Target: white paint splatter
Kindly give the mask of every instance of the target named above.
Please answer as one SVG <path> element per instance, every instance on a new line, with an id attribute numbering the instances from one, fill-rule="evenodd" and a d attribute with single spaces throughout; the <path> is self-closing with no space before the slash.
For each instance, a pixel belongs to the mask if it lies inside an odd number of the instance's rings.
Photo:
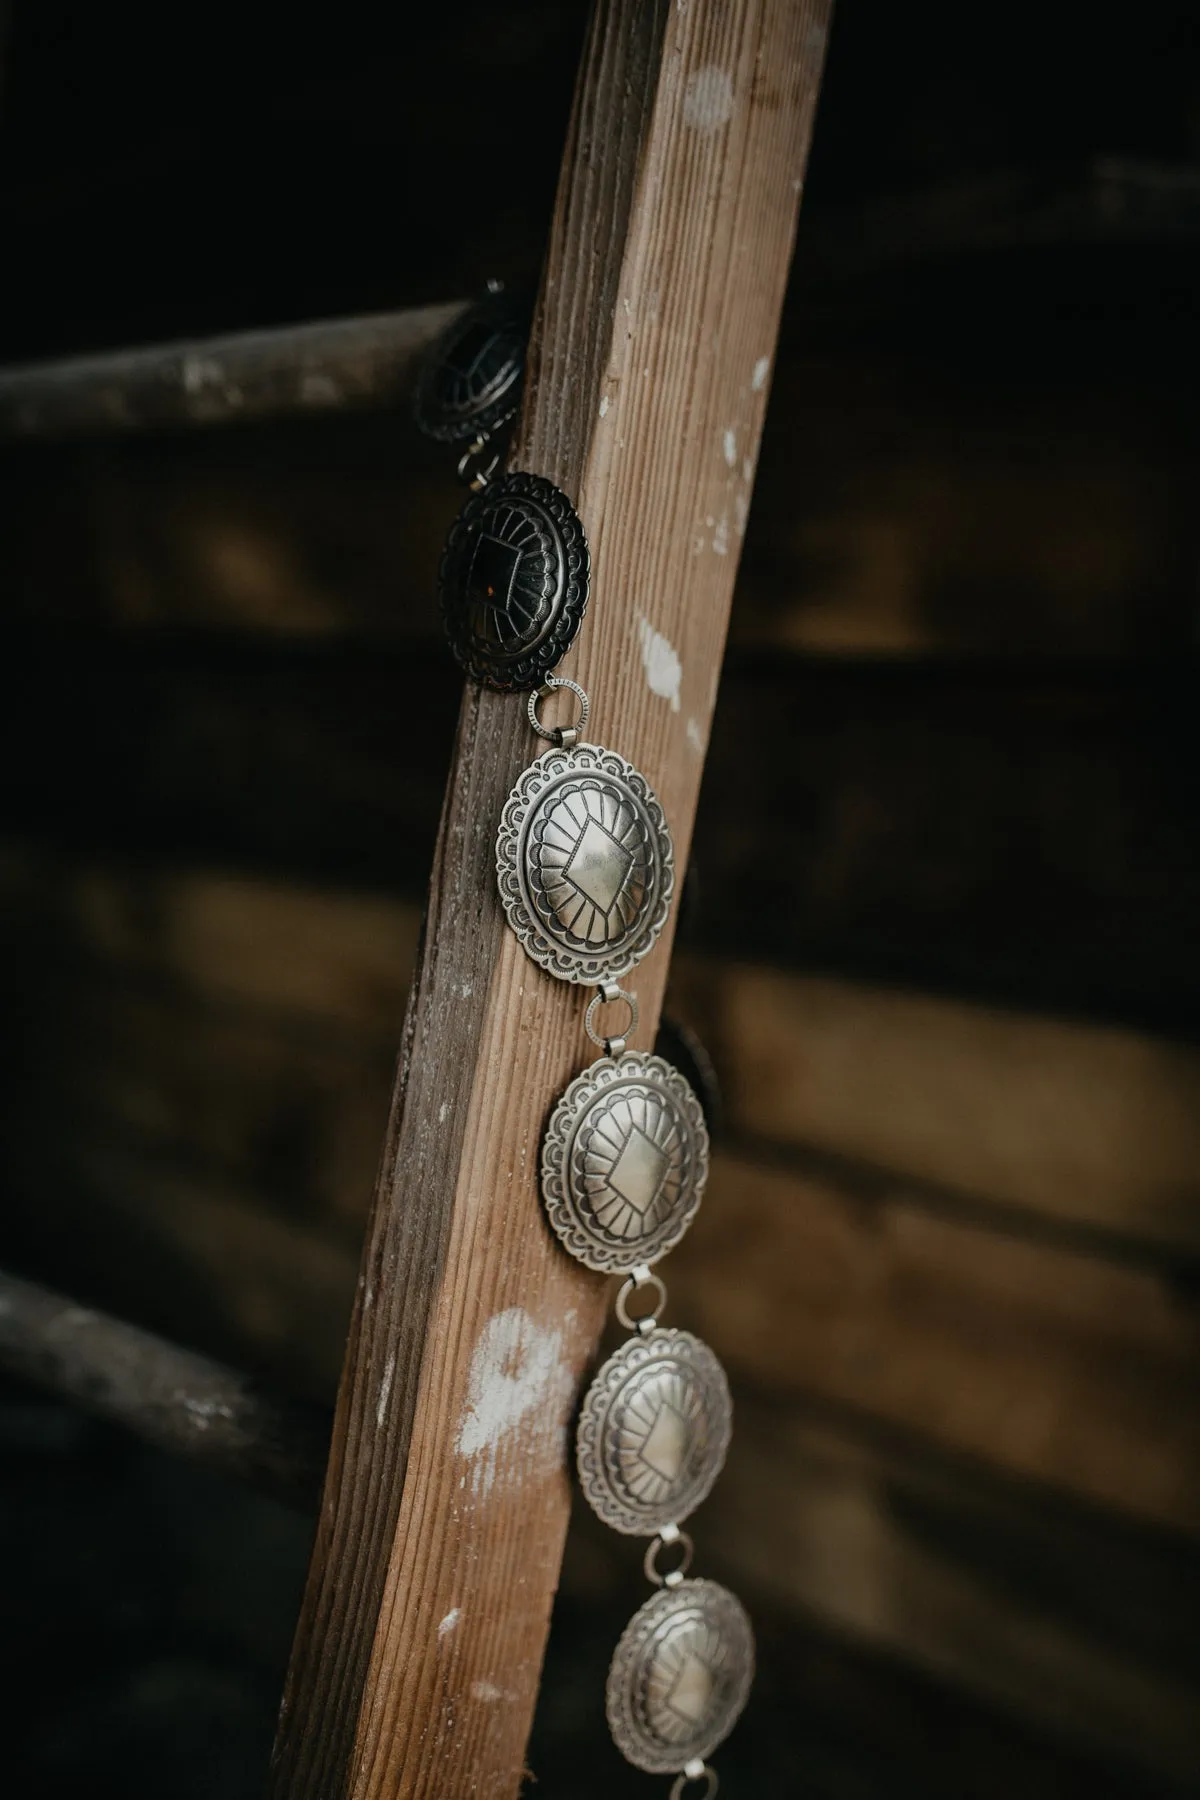
<path id="1" fill-rule="evenodd" d="M 564 1430 L 563 1414 L 572 1388 L 571 1371 L 564 1357 L 561 1332 L 540 1325 L 521 1307 L 512 1307 L 492 1317 L 481 1332 L 472 1357 L 466 1401 L 456 1436 L 457 1453 L 470 1461 L 471 1488 L 478 1497 L 490 1493 L 498 1477 L 501 1451 L 522 1427 L 522 1449 L 544 1465 L 559 1461 Z M 520 1466 L 513 1465 L 509 1478 L 518 1480 L 531 1459 L 528 1455 Z"/>
<path id="2" fill-rule="evenodd" d="M 723 450 L 725 461 L 730 468 L 734 467 L 737 457 L 737 445 L 735 432 L 731 429 L 725 429 L 723 436 Z"/>
<path id="3" fill-rule="evenodd" d="M 387 1360 L 378 1396 L 376 1412 L 377 1428 L 383 1428 L 387 1405 L 395 1373 L 395 1352 Z"/>
<path id="4" fill-rule="evenodd" d="M 743 479 L 746 483 L 750 483 L 752 479 L 754 471 L 754 466 L 753 459 L 748 456 L 743 459 L 742 472 Z"/>
<path id="5" fill-rule="evenodd" d="M 762 390 L 765 385 L 770 369 L 770 357 L 762 356 L 756 361 L 753 372 L 751 384 L 753 391 L 757 392 Z"/>
<path id="6" fill-rule="evenodd" d="M 734 102 L 733 84 L 728 73 L 714 65 L 707 65 L 691 73 L 686 83 L 683 105 L 683 115 L 686 123 L 701 132 L 710 133 L 724 125 L 732 114 Z"/>
<path id="7" fill-rule="evenodd" d="M 476 1681 L 472 1684 L 471 1691 L 473 1698 L 485 1703 L 494 1703 L 505 1698 L 505 1691 L 488 1681 Z"/>
<path id="8" fill-rule="evenodd" d="M 599 405 L 599 416 L 603 419 L 607 415 L 610 405 L 610 399 L 608 395 L 603 395 Z"/>
<path id="9" fill-rule="evenodd" d="M 642 659 L 648 685 L 653 693 L 669 701 L 673 711 L 679 712 L 682 667 L 678 654 L 667 638 L 655 629 L 645 617 L 639 620 Z"/>
<path id="10" fill-rule="evenodd" d="M 473 983 L 466 981 L 461 984 L 460 992 L 463 999 L 468 999 L 472 997 L 473 991 Z"/>
<path id="11" fill-rule="evenodd" d="M 699 754 L 703 753 L 705 746 L 705 739 L 703 730 L 698 721 L 690 715 L 686 723 L 686 733 L 687 739 L 692 748 Z"/>
<path id="12" fill-rule="evenodd" d="M 714 553 L 722 556 L 727 554 L 728 548 L 729 529 L 727 516 L 723 514 L 716 524 L 711 546 Z"/>
<path id="13" fill-rule="evenodd" d="M 461 1607 L 454 1607 L 445 1615 L 439 1623 L 437 1630 L 439 1640 L 443 1639 L 455 1630 L 461 1618 Z"/>
<path id="14" fill-rule="evenodd" d="M 735 526 L 739 540 L 744 536 L 748 517 L 749 505 L 747 497 L 743 494 L 739 493 L 734 495 L 734 514 Z"/>
<path id="15" fill-rule="evenodd" d="M 439 1108 L 438 1120 L 440 1124 L 444 1124 L 448 1118 L 450 1113 L 450 1105 L 448 1101 L 443 1101 Z"/>

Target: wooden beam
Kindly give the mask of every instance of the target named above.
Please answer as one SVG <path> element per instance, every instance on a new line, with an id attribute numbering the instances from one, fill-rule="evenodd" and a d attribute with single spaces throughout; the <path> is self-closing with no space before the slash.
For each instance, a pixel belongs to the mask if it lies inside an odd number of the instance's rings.
<path id="1" fill-rule="evenodd" d="M 246 1376 L 126 1322 L 0 1271 L 0 1368 L 34 1382 L 122 1426 L 159 1447 L 251 1483 L 280 1498 L 305 1508 L 315 1505 L 324 1470 L 329 1431 L 328 1414 L 321 1408 L 276 1396 Z"/>
<path id="2" fill-rule="evenodd" d="M 445 304 L 12 367 L 0 371 L 0 440 L 68 437 L 102 433 L 124 433 L 394 405 L 407 397 L 414 372 L 432 343 L 462 309 L 464 301 Z"/>
<path id="3" fill-rule="evenodd" d="M 286 1800 L 516 1794 L 567 1519 L 566 1422 L 603 1313 L 604 1285 L 568 1262 L 544 1228 L 533 1173 L 545 1108 L 585 1058 L 581 997 L 538 975 L 502 922 L 493 875 L 495 827 L 505 795 L 533 750 L 520 702 L 473 690 L 464 699 L 430 892 L 428 929 L 408 1012 L 400 1069 L 356 1302 L 317 1541 L 281 1714 L 272 1791 Z M 592 692 L 594 735 L 636 760 L 657 789 L 686 858 L 790 253 L 826 34 L 828 3 L 600 0 L 589 26 L 550 240 L 513 463 L 548 476 L 574 497 L 590 537 L 595 571 L 591 615 L 566 668 Z M 645 1041 L 654 1032 L 670 950 L 666 938 L 637 974 Z M 657 671 L 665 659 L 680 670 L 668 693 Z M 642 652 L 659 643 L 650 681 Z"/>

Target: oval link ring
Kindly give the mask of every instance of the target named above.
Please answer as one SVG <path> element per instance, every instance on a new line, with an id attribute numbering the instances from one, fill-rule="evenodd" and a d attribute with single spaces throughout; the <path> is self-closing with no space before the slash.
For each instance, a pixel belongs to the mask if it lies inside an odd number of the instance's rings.
<path id="1" fill-rule="evenodd" d="M 590 709 L 590 701 L 584 689 L 573 680 L 549 675 L 541 685 L 530 694 L 527 706 L 529 723 L 537 735 L 559 747 L 570 748 L 576 743 L 588 720 Z M 563 688 L 569 689 L 580 701 L 580 713 L 573 727 L 566 728 L 549 728 L 541 724 L 537 712 L 539 702 L 551 692 Z"/>
<path id="2" fill-rule="evenodd" d="M 689 1763 L 677 1777 L 670 1792 L 670 1800 L 686 1800 L 686 1789 L 694 1782 L 705 1780 L 707 1784 L 703 1794 L 696 1796 L 696 1800 L 714 1800 L 719 1788 L 719 1781 L 716 1771 L 705 1763 Z"/>
<path id="3" fill-rule="evenodd" d="M 599 985 L 585 1013 L 585 1030 L 591 1041 L 611 1057 L 619 1057 L 625 1050 L 628 1037 L 636 1031 L 639 1017 L 638 1002 L 634 994 L 622 988 L 616 982 L 607 982 Z M 595 1019 L 599 1006 L 624 1000 L 629 1009 L 630 1016 L 623 1034 L 601 1036 L 596 1029 Z"/>
<path id="4" fill-rule="evenodd" d="M 625 1329 L 646 1335 L 656 1329 L 659 1315 L 665 1307 L 667 1299 L 667 1289 L 661 1278 L 643 1263 L 632 1270 L 620 1288 L 615 1305 L 616 1316 Z M 648 1286 L 654 1288 L 657 1296 L 655 1310 L 650 1314 L 639 1317 L 630 1317 L 626 1304 L 633 1294 Z"/>
<path id="5" fill-rule="evenodd" d="M 648 1544 L 644 1558 L 644 1574 L 656 1586 L 672 1589 L 680 1586 L 692 1564 L 694 1552 L 694 1544 L 689 1534 L 676 1525 L 667 1525 Z M 674 1568 L 664 1573 L 658 1569 L 658 1557 L 662 1548 L 679 1546 L 681 1559 Z"/>
<path id="6" fill-rule="evenodd" d="M 487 487 L 498 469 L 500 461 L 500 452 L 496 449 L 489 449 L 489 440 L 486 434 L 475 438 L 462 453 L 457 465 L 457 477 L 474 493 L 478 493 Z"/>

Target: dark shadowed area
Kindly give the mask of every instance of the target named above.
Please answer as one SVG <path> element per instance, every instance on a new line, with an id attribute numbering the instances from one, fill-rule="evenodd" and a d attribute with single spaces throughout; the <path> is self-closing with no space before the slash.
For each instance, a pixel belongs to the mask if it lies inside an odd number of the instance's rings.
<path id="1" fill-rule="evenodd" d="M 1200 765 L 1196 710 L 1200 551 L 1200 32 L 1189 0 L 1008 9 L 839 0 L 750 518 L 707 522 L 740 568 L 668 1008 L 715 1066 L 722 1118 L 706 1207 L 671 1265 L 672 1321 L 700 1330 L 729 1366 L 739 1424 L 728 1469 L 694 1526 L 706 1569 L 744 1592 L 760 1633 L 760 1676 L 747 1718 L 720 1755 L 722 1795 L 851 1800 L 1167 1800 L 1200 1788 Z M 252 1800 L 262 1785 L 312 1534 L 311 1462 L 335 1393 L 462 683 L 438 635 L 435 569 L 462 490 L 410 420 L 408 339 L 357 337 L 340 397 L 298 360 L 258 405 L 195 340 L 423 308 L 536 284 L 587 10 L 578 0 L 387 8 L 351 0 L 320 21 L 273 5 L 9 0 L 0 67 L 0 1267 L 223 1363 L 270 1403 L 270 1458 L 206 1452 L 203 1405 L 186 1433 L 124 1430 L 114 1389 L 50 1348 L 21 1360 L 0 1289 L 0 1615 L 7 1644 L 2 1788 L 29 1800 Z M 626 1769 L 606 1736 L 602 1693 L 610 1649 L 644 1592 L 637 1544 L 574 1521 L 529 1757 L 529 1796 L 661 1795 L 667 1784 Z M 147 407 L 35 429 L 13 367 L 184 340 Z"/>

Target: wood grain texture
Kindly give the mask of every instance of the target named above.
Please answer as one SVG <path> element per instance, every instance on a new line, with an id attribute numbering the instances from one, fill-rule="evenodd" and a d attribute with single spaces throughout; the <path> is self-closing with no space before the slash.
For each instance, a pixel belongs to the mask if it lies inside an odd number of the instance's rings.
<path id="1" fill-rule="evenodd" d="M 400 1074 L 359 1288 L 317 1544 L 281 1716 L 273 1785 L 276 1796 L 513 1795 L 518 1785 L 568 1508 L 564 1427 L 603 1307 L 601 1285 L 567 1263 L 541 1223 L 532 1170 L 545 1107 L 582 1058 L 581 999 L 537 975 L 501 924 L 491 868 L 494 827 L 504 795 L 530 751 L 519 704 L 472 692 L 464 701 L 431 891 L 429 928 L 410 1005 Z M 735 563 L 734 498 L 745 500 L 766 398 L 754 367 L 772 357 L 825 39 L 826 5 L 632 5 L 597 7 L 584 56 L 530 356 L 527 398 L 512 457 L 575 495 L 597 569 L 589 625 L 567 668 L 593 692 L 595 738 L 620 744 L 656 785 L 685 857 L 719 669 Z M 680 710 L 650 690 L 641 661 L 641 620 L 673 643 L 682 665 Z M 669 947 L 665 940 L 637 980 L 648 1031 L 657 1017 Z M 723 447 L 732 432 L 747 470 L 731 469 Z"/>

